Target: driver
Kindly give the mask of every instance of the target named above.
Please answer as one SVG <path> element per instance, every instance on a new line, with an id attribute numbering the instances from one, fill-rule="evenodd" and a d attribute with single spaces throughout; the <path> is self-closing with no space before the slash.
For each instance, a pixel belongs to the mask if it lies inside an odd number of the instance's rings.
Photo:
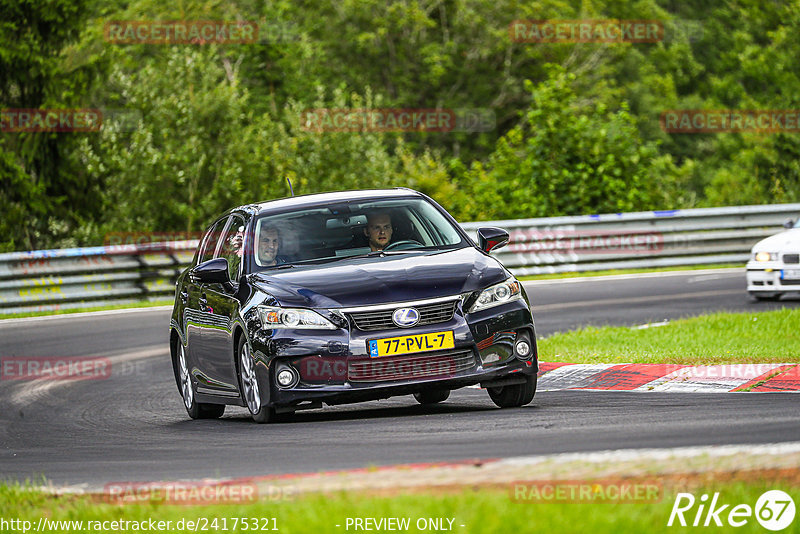
<path id="1" fill-rule="evenodd" d="M 278 255 L 278 251 L 280 243 L 280 236 L 277 228 L 272 226 L 264 226 L 260 229 L 259 236 L 258 252 L 261 265 L 266 266 L 273 266 L 282 262 Z"/>
<path id="2" fill-rule="evenodd" d="M 378 251 L 382 250 L 390 243 L 393 232 L 392 222 L 390 214 L 385 211 L 378 211 L 368 215 L 367 221 L 367 225 L 364 232 L 368 240 L 371 251 Z"/>

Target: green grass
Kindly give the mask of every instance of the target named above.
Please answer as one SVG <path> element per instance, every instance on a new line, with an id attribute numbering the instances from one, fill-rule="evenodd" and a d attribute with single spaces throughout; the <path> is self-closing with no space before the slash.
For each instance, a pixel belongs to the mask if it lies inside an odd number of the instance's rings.
<path id="1" fill-rule="evenodd" d="M 655 268 L 622 269 L 598 271 L 554 273 L 522 276 L 517 279 L 524 281 L 557 279 L 583 277 L 592 277 L 616 275 L 637 274 L 655 272 L 664 272 L 685 271 L 709 269 L 738 268 L 744 269 L 746 264 L 730 263 L 724 264 L 709 264 Z"/>
<path id="2" fill-rule="evenodd" d="M 665 363 L 688 364 L 765 363 L 797 362 L 800 358 L 800 308 L 754 313 L 716 313 L 704 316 L 673 321 L 664 326 L 636 330 L 626 327 L 589 327 L 574 331 L 556 334 L 539 341 L 539 356 L 542 361 L 559 361 L 581 363 Z"/>
<path id="3" fill-rule="evenodd" d="M 171 305 L 175 302 L 171 299 L 165 299 L 154 301 L 145 301 L 133 303 L 108 305 L 92 307 L 88 302 L 86 307 L 46 311 L 29 312 L 0 315 L 0 322 L 4 319 L 33 317 L 68 314 L 100 311 L 135 308 L 144 308 Z"/>
<path id="4" fill-rule="evenodd" d="M 659 502 L 643 503 L 602 502 L 585 504 L 520 501 L 513 500 L 513 485 L 492 488 L 471 488 L 453 492 L 429 491 L 422 493 L 379 496 L 358 493 L 314 494 L 283 501 L 262 501 L 245 505 L 167 506 L 152 504 L 121 506 L 97 503 L 86 497 L 53 497 L 40 492 L 16 487 L 0 487 L 0 516 L 4 519 L 19 519 L 31 521 L 35 527 L 41 516 L 56 520 L 100 521 L 113 520 L 141 520 L 172 521 L 171 532 L 181 532 L 174 527 L 179 520 L 217 519 L 218 530 L 208 528 L 205 532 L 225 532 L 221 528 L 223 518 L 227 520 L 228 531 L 233 531 L 234 518 L 275 518 L 279 533 L 305 533 L 354 532 L 353 526 L 346 530 L 347 518 L 411 518 L 410 532 L 418 532 L 414 525 L 419 518 L 453 518 L 453 532 L 475 533 L 540 532 L 654 533 L 681 530 L 680 526 L 666 527 L 677 491 L 687 491 L 686 487 L 666 488 Z M 744 504 L 754 507 L 759 496 L 766 490 L 781 489 L 797 497 L 797 489 L 791 483 L 757 479 L 745 481 L 725 482 L 708 481 L 689 490 L 698 498 L 704 493 L 720 492 L 719 503 Z M 766 532 L 752 516 L 744 527 L 734 529 L 738 532 Z M 697 508 L 697 504 L 686 516 L 690 525 Z M 50 532 L 70 532 L 56 528 Z M 729 531 L 727 526 L 713 530 Z"/>

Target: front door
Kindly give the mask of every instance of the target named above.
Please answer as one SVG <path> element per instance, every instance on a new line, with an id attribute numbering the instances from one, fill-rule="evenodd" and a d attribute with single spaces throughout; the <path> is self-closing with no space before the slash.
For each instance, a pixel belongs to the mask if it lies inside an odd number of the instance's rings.
<path id="1" fill-rule="evenodd" d="M 240 215 L 234 214 L 230 218 L 215 256 L 224 258 L 228 261 L 231 284 L 205 284 L 201 285 L 200 300 L 201 311 L 205 317 L 205 326 L 203 330 L 202 357 L 205 367 L 208 391 L 219 395 L 235 397 L 239 395 L 238 381 L 235 364 L 236 357 L 233 336 L 233 324 L 239 312 L 239 303 L 235 296 L 241 265 L 241 256 L 243 248 L 245 222 Z"/>

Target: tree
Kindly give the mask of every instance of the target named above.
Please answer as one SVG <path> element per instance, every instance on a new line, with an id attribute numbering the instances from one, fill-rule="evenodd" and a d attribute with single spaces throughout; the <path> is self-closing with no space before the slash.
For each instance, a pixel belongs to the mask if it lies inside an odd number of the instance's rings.
<path id="1" fill-rule="evenodd" d="M 537 85 L 527 84 L 531 97 L 530 105 L 523 115 L 523 122 L 501 138 L 486 165 L 476 163 L 462 175 L 460 184 L 466 193 L 463 198 L 469 217 L 476 220 L 536 217 L 639 210 L 650 207 L 656 185 L 652 183 L 651 165 L 658 154 L 656 144 L 643 142 L 639 137 L 634 119 L 624 106 L 618 111 L 609 111 L 602 105 L 582 104 L 570 85 L 576 77 L 553 65 L 549 80 Z M 658 163 L 662 172 L 665 165 L 663 161 Z"/>
<path id="2" fill-rule="evenodd" d="M 82 174 L 72 172 L 65 163 L 66 157 L 73 149 L 80 134 L 40 132 L 0 132 L 0 207 L 4 215 L 0 221 L 0 231 L 4 237 L 0 244 L 2 250 L 28 249 L 51 245 L 68 234 L 87 217 L 91 217 L 96 191 Z M 79 95 L 86 92 L 90 79 L 85 69 L 67 69 L 61 55 L 66 46 L 77 39 L 87 8 L 86 0 L 56 0 L 46 3 L 31 1 L 0 0 L 0 109 L 71 108 L 80 101 Z"/>

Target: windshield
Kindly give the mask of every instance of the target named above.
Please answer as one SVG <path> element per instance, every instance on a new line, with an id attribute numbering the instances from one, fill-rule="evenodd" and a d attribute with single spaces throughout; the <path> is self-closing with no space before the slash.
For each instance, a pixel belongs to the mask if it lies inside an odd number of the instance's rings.
<path id="1" fill-rule="evenodd" d="M 467 245 L 451 222 L 436 208 L 426 200 L 417 198 L 396 199 L 349 202 L 303 209 L 260 217 L 255 223 L 252 244 L 256 270 L 289 265 L 333 261 L 356 256 L 407 253 L 414 250 L 441 250 L 457 248 Z"/>

